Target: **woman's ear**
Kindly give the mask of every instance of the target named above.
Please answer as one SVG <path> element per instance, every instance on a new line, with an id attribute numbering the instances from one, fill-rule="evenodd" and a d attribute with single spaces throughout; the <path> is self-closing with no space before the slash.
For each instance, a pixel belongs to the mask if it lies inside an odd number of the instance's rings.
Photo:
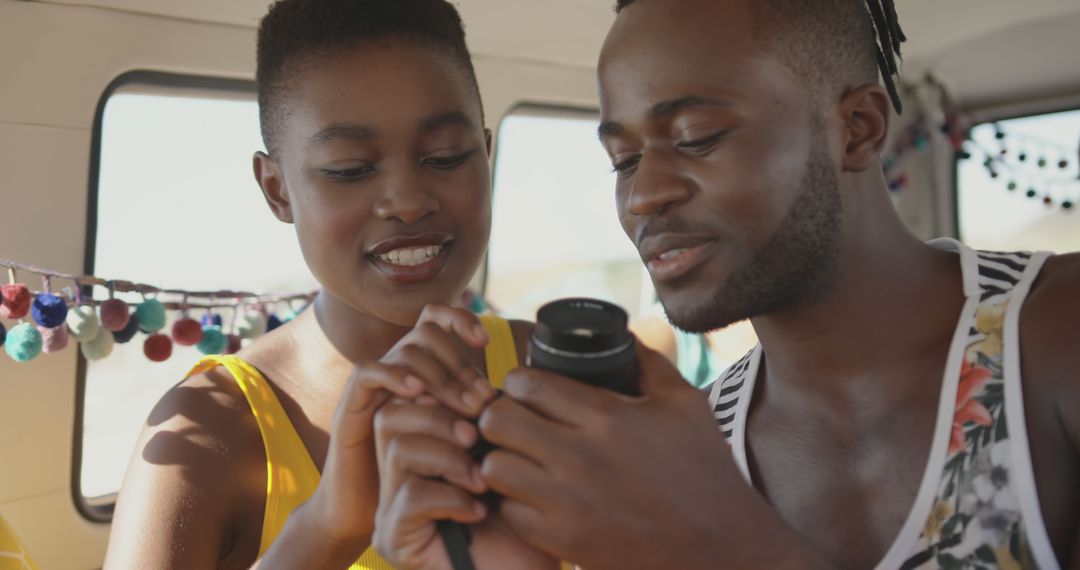
<path id="1" fill-rule="evenodd" d="M 887 142 L 888 130 L 892 112 L 892 103 L 885 89 L 876 84 L 868 84 L 847 92 L 837 108 L 844 126 L 844 153 L 842 163 L 843 171 L 854 172 L 862 172 L 869 168 L 879 160 Z"/>
<path id="2" fill-rule="evenodd" d="M 292 224 L 294 220 L 290 199 L 280 168 L 270 156 L 260 151 L 253 156 L 253 166 L 255 178 L 263 193 L 264 197 L 273 213 L 280 221 Z"/>

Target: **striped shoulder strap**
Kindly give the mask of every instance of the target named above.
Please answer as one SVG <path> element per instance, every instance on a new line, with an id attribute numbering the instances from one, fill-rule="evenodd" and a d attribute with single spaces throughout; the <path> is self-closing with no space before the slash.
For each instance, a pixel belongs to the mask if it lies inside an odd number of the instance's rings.
<path id="1" fill-rule="evenodd" d="M 713 407 L 714 416 L 725 438 L 730 439 L 733 434 L 739 401 L 747 384 L 747 377 L 757 349 L 756 347 L 727 369 L 713 385 L 710 394 L 710 402 Z"/>
<path id="2" fill-rule="evenodd" d="M 512 330 L 508 321 L 494 314 L 482 314 L 479 318 L 490 338 L 490 343 L 485 349 L 485 360 L 489 381 L 494 388 L 501 389 L 505 386 L 505 379 L 508 373 L 521 365 L 518 355 Z"/>

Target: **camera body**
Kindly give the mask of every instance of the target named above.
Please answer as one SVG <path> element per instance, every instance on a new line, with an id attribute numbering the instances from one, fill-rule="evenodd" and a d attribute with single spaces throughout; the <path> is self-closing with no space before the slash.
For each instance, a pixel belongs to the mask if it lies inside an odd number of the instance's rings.
<path id="1" fill-rule="evenodd" d="M 616 305 L 603 301 L 585 298 L 569 298 L 547 303 L 538 312 L 535 327 L 529 341 L 528 366 L 553 372 L 597 387 L 609 389 L 630 396 L 640 395 L 639 373 L 635 348 L 636 340 L 628 330 L 628 314 Z M 495 447 L 482 438 L 470 450 L 470 454 L 478 463 Z"/>

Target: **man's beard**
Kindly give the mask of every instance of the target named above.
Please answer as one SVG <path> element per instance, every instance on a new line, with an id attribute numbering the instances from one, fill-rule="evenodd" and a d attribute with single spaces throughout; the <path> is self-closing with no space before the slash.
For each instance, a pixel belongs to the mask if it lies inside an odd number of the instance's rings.
<path id="1" fill-rule="evenodd" d="M 723 328 L 740 321 L 780 310 L 810 305 L 820 299 L 835 281 L 842 228 L 842 205 L 839 192 L 839 183 L 826 150 L 827 145 L 820 131 L 807 164 L 807 172 L 801 183 L 802 187 L 783 223 L 762 248 L 755 252 L 749 261 L 735 269 L 726 281 L 718 284 L 713 295 L 682 313 L 666 309 L 673 325 L 685 331 L 701 333 Z"/>

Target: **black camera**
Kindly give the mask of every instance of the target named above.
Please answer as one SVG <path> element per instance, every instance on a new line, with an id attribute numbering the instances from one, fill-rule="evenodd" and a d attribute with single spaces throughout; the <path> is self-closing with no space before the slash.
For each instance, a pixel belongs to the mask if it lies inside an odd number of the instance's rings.
<path id="1" fill-rule="evenodd" d="M 639 374 L 635 348 L 635 339 L 628 329 L 628 314 L 616 305 L 603 301 L 585 298 L 569 298 L 548 303 L 539 309 L 534 329 L 529 340 L 528 366 L 553 372 L 598 387 L 605 388 L 627 395 L 640 395 Z M 468 452 L 479 463 L 494 446 L 482 438 Z"/>
<path id="2" fill-rule="evenodd" d="M 634 337 L 628 330 L 628 314 L 616 305 L 602 301 L 584 298 L 574 298 L 550 302 L 538 311 L 535 328 L 530 338 L 528 361 L 529 366 L 554 372 L 595 386 L 609 389 L 627 395 L 640 395 L 640 390 Z"/>
<path id="3" fill-rule="evenodd" d="M 596 386 L 628 395 L 640 395 L 639 372 L 635 349 L 635 340 L 628 328 L 628 315 L 624 310 L 613 304 L 598 300 L 583 298 L 570 298 L 547 303 L 538 311 L 535 327 L 529 341 L 528 366 L 546 370 Z M 437 521 L 454 570 L 474 570 L 468 549 L 471 537 L 466 526 L 448 520 Z M 482 438 L 468 451 L 478 463 L 495 447 Z M 481 499 L 491 507 L 500 499 L 497 494 L 489 491 Z"/>

